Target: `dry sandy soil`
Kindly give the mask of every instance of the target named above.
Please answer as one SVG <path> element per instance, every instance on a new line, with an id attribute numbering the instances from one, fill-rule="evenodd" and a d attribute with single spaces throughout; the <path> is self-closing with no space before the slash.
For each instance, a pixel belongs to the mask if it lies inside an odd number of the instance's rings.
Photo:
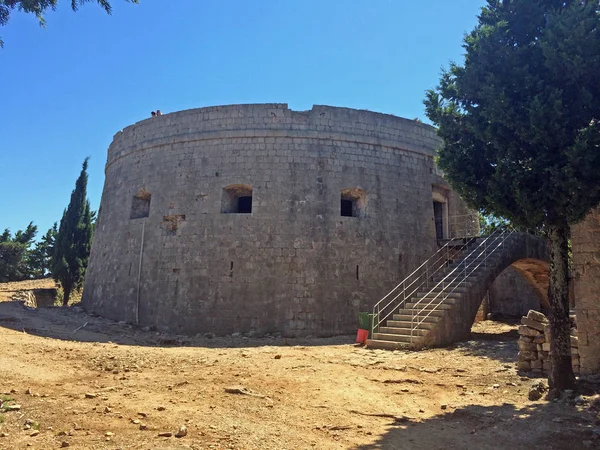
<path id="1" fill-rule="evenodd" d="M 26 309 L 21 302 L 8 300 L 13 291 L 52 286 L 47 282 L 0 285 L 0 392 L 5 405 L 20 405 L 20 410 L 0 413 L 0 449 L 55 449 L 63 447 L 82 449 L 448 449 L 534 448 L 557 449 L 600 448 L 600 420 L 597 408 L 600 403 L 590 390 L 583 403 L 528 401 L 528 390 L 541 380 L 522 377 L 515 370 L 517 336 L 515 326 L 488 321 L 475 326 L 472 340 L 447 348 L 416 352 L 371 350 L 355 346 L 351 336 L 326 339 L 242 338 L 186 338 L 153 333 L 87 315 L 77 307 Z M 188 432 L 183 438 L 158 436 L 163 432 L 176 433 L 183 424 Z"/>

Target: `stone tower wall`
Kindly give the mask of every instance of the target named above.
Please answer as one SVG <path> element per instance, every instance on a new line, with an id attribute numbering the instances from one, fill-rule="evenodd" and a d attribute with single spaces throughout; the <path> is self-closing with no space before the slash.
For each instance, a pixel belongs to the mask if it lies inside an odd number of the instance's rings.
<path id="1" fill-rule="evenodd" d="M 573 227 L 572 232 L 572 239 L 574 286 L 575 305 L 579 344 L 580 367 L 581 373 L 600 373 L 600 209 L 597 209 L 587 216 L 585 220 Z"/>
<path id="2" fill-rule="evenodd" d="M 434 170 L 433 153 L 440 142 L 431 126 L 389 115 L 329 106 L 314 106 L 310 111 L 296 112 L 282 104 L 215 106 L 178 112 L 141 121 L 117 133 L 108 151 L 105 183 L 83 298 L 85 310 L 111 318 L 178 333 L 282 332 L 287 335 L 328 335 L 356 331 L 357 312 L 370 310 L 373 304 L 436 249 L 431 189 L 444 183 Z M 252 214 L 226 213 L 229 195 L 252 188 Z M 343 189 L 359 197 L 357 217 L 341 217 L 340 204 Z M 449 207 L 465 210 L 453 196 Z"/>

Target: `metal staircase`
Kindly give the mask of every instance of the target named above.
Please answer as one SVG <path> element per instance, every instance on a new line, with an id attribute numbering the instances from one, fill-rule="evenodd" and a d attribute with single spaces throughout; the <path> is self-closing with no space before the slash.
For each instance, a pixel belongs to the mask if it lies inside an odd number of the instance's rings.
<path id="1" fill-rule="evenodd" d="M 469 295 L 470 288 L 480 280 L 485 279 L 497 266 L 507 245 L 515 233 L 511 230 L 498 229 L 487 237 L 469 236 L 450 239 L 434 254 L 403 280 L 374 306 L 373 317 L 372 338 L 367 340 L 367 347 L 388 349 L 405 348 L 420 348 L 440 340 L 433 335 L 444 330 L 437 330 L 447 325 L 443 319 L 457 309 L 465 297 Z"/>

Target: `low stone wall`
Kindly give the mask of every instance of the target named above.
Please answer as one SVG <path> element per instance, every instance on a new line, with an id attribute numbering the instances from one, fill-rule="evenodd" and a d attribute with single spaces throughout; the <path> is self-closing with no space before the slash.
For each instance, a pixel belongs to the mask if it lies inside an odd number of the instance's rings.
<path id="1" fill-rule="evenodd" d="M 541 313 L 530 310 L 527 315 L 521 319 L 521 325 L 518 331 L 520 336 L 518 342 L 518 369 L 525 372 L 530 372 L 547 373 L 550 369 L 550 327 L 547 318 Z M 579 374 L 580 370 L 579 348 L 579 344 L 574 320 L 572 320 L 571 337 L 571 350 L 573 370 L 575 374 Z"/>

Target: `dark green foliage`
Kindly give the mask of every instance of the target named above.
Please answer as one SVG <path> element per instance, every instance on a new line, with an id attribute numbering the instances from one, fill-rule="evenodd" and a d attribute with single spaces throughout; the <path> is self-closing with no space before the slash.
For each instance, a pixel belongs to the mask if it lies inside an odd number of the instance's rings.
<path id="1" fill-rule="evenodd" d="M 30 223 L 25 230 L 18 230 L 13 237 L 7 228 L 0 236 L 0 282 L 15 281 L 31 278 L 31 272 L 27 258 L 29 249 L 37 232 L 37 226 Z"/>
<path id="2" fill-rule="evenodd" d="M 428 92 L 425 102 L 427 114 L 444 140 L 444 148 L 439 151 L 439 164 L 448 180 L 468 203 L 487 214 L 508 219 L 513 225 L 547 232 L 551 246 L 551 265 L 550 288 L 553 366 L 550 381 L 558 390 L 573 385 L 568 342 L 568 238 L 571 225 L 581 220 L 600 200 L 600 7 L 598 1 L 572 0 L 488 0 L 479 17 L 479 25 L 465 37 L 464 48 L 466 52 L 464 65 L 454 64 L 442 73 L 439 87 Z"/>
<path id="3" fill-rule="evenodd" d="M 63 304 L 67 306 L 72 289 L 78 289 L 82 287 L 90 253 L 93 231 L 92 214 L 87 196 L 87 175 L 88 157 L 84 161 L 81 173 L 72 192 L 70 202 L 63 214 L 55 241 L 52 262 L 52 274 L 55 280 L 59 282 L 64 291 Z"/>
<path id="4" fill-rule="evenodd" d="M 446 143 L 439 155 L 439 165 L 465 200 L 487 213 L 508 218 L 513 224 L 535 228 L 566 219 L 570 223 L 578 221 L 600 201 L 600 125 L 600 45 L 598 2 L 590 2 L 586 7 L 579 1 L 562 1 L 492 0 L 482 11 L 479 25 L 465 39 L 466 57 L 464 67 L 453 63 L 449 70 L 443 72 L 437 91 L 429 91 L 425 102 L 428 117 L 439 127 L 439 133 Z"/>
<path id="5" fill-rule="evenodd" d="M 54 223 L 52 228 L 50 228 L 40 241 L 36 243 L 35 247 L 28 252 L 27 258 L 32 278 L 40 278 L 48 275 L 51 271 L 51 260 L 54 250 L 54 244 L 57 233 L 57 223 Z"/>
<path id="6" fill-rule="evenodd" d="M 35 14 L 38 19 L 41 26 L 45 26 L 45 21 L 44 14 L 50 9 L 55 10 L 59 0 L 0 0 L 0 26 L 5 25 L 9 21 L 11 12 L 16 9 L 28 13 Z M 91 2 L 96 2 L 110 15 L 112 11 L 111 5 L 108 0 L 71 0 L 71 8 L 75 11 L 83 4 Z M 134 3 L 139 3 L 139 0 L 125 0 Z M 0 39 L 0 48 L 3 43 Z"/>

